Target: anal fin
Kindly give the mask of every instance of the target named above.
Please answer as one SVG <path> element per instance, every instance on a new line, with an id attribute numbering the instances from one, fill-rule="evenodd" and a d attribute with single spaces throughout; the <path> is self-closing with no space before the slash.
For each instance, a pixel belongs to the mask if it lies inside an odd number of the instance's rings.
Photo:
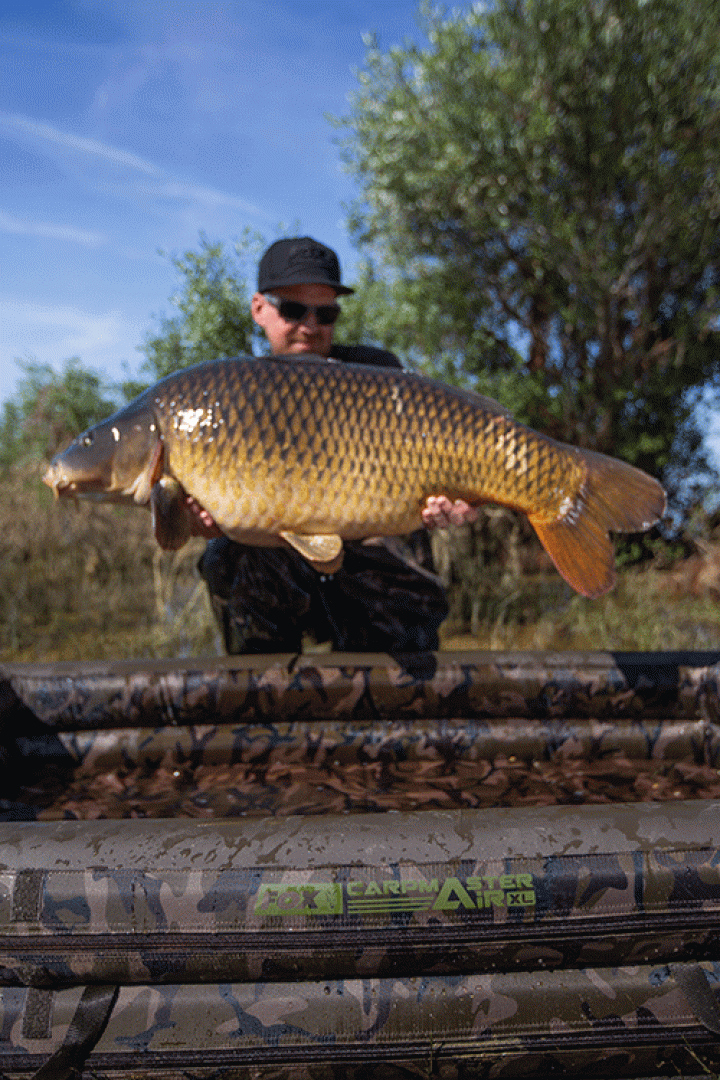
<path id="1" fill-rule="evenodd" d="M 279 534 L 283 539 L 315 568 L 321 572 L 332 573 L 342 566 L 343 542 L 340 536 L 336 534 L 300 534 L 289 531 L 284 531 Z"/>

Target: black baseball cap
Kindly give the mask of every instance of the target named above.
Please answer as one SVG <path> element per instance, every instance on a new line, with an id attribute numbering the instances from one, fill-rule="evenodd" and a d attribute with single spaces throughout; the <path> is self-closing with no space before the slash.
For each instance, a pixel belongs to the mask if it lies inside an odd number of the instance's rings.
<path id="1" fill-rule="evenodd" d="M 353 289 L 342 285 L 340 281 L 340 267 L 337 254 L 330 248 L 310 237 L 281 239 L 270 246 L 260 260 L 258 276 L 258 292 L 270 292 L 276 288 L 299 284 L 318 284 L 327 285 L 334 289 L 337 295 L 345 295 L 353 293 Z"/>

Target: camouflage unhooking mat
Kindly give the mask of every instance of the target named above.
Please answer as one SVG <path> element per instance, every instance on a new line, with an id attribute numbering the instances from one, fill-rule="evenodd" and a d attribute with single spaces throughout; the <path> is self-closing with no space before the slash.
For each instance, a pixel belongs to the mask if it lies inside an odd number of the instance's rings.
<path id="1" fill-rule="evenodd" d="M 394 658 L 380 655 L 241 657 L 192 663 L 148 662 L 83 665 L 5 665 L 0 679 L 0 1079 L 325 1080 L 329 1078 L 707 1076 L 720 1066 L 720 799 L 708 797 L 573 804 L 492 805 L 470 799 L 513 765 L 570 772 L 580 763 L 697 770 L 716 776 L 720 767 L 720 654 L 523 654 L 474 652 Z M 235 798 L 229 786 L 218 800 L 196 780 L 202 769 L 253 778 Z M 420 782 L 428 769 L 455 783 L 456 802 L 437 808 Z M 368 804 L 340 790 L 345 777 L 367 777 Z M 314 803 L 293 775 L 310 768 L 320 792 Z M 81 771 L 98 778 L 91 801 L 81 798 Z M 158 794 L 159 773 L 186 791 Z M 138 776 L 151 777 L 157 788 L 141 789 Z"/>

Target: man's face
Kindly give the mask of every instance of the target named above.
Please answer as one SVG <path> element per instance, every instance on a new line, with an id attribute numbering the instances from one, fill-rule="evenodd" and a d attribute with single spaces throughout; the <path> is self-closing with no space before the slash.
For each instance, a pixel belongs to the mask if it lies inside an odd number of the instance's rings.
<path id="1" fill-rule="evenodd" d="M 275 306 L 261 293 L 255 293 L 250 304 L 253 320 L 264 330 L 273 354 L 305 354 L 312 353 L 328 357 L 333 339 L 334 325 L 319 325 L 314 311 L 308 313 L 302 322 L 297 323 L 284 320 Z M 272 290 L 272 295 L 315 307 L 336 304 L 336 292 L 331 286 L 317 284 L 304 284 L 283 287 Z"/>

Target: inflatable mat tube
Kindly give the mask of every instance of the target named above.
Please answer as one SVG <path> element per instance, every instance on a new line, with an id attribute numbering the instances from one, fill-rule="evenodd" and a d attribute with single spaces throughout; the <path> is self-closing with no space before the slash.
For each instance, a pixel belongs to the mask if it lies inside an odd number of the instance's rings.
<path id="1" fill-rule="evenodd" d="M 410 655 L 401 661 L 382 654 L 328 654 L 312 656 L 257 656 L 199 660 L 183 666 L 174 661 L 130 661 L 93 663 L 7 664 L 0 667 L 0 730 L 12 723 L 13 714 L 31 715 L 59 731 L 207 723 L 272 722 L 309 719 L 369 721 L 380 719 L 521 717 L 537 719 L 584 718 L 621 720 L 689 718 L 717 723 L 719 716 L 720 652 L 670 653 L 547 653 L 473 651 Z"/>
<path id="2" fill-rule="evenodd" d="M 56 753 L 87 769 L 107 771 L 170 759 L 180 765 L 222 765 L 226 763 L 269 766 L 303 761 L 338 766 L 372 762 L 395 763 L 426 762 L 435 758 L 450 767 L 461 762 L 494 761 L 499 757 L 528 761 L 548 761 L 574 759 L 597 760 L 616 753 L 633 760 L 684 761 L 720 768 L 720 726 L 703 720 L 651 720 L 540 719 L 430 720 L 409 718 L 401 721 L 381 720 L 365 723 L 319 720 L 261 723 L 176 725 L 153 728 L 143 727 L 57 733 Z M 25 758 L 39 761 L 48 757 L 47 734 L 37 734 L 34 739 L 18 733 Z"/>
<path id="3" fill-rule="evenodd" d="M 172 820 L 73 821 L 0 824 L 0 985 L 61 987 L 79 983 L 164 983 L 412 976 L 653 963 L 720 956 L 720 802 L 685 802 L 521 809 L 447 811 L 212 821 Z"/>
<path id="4" fill-rule="evenodd" d="M 689 1075 L 720 1063 L 720 1015 L 717 965 L 707 963 L 566 971 L 292 983 L 233 983 L 99 988 L 94 994 L 77 987 L 60 991 L 24 989 L 2 995 L 0 1069 L 4 1078 L 53 1080 L 68 1075 L 107 1080 L 121 1077 L 168 1078 L 221 1078 L 225 1080 L 377 1078 L 439 1077 L 448 1080 L 500 1077 Z"/>
<path id="5" fill-rule="evenodd" d="M 54 1080 L 151 1076 L 161 1080 L 306 1080 L 494 1077 L 704 1075 L 719 1066 L 720 803 L 710 801 L 261 819 L 76 821 L 0 823 L 0 1076 Z M 420 758 L 427 752 L 479 758 L 498 752 L 532 757 L 586 755 L 618 749 L 631 758 L 660 757 L 717 765 L 720 654 L 472 653 L 393 659 L 386 656 L 248 657 L 213 661 L 5 666 L 0 670 L 0 762 L 12 776 L 20 743 L 37 771 L 56 752 L 77 762 L 111 764 L 118 751 L 142 762 L 146 737 L 160 753 L 235 755 L 317 753 Z"/>

